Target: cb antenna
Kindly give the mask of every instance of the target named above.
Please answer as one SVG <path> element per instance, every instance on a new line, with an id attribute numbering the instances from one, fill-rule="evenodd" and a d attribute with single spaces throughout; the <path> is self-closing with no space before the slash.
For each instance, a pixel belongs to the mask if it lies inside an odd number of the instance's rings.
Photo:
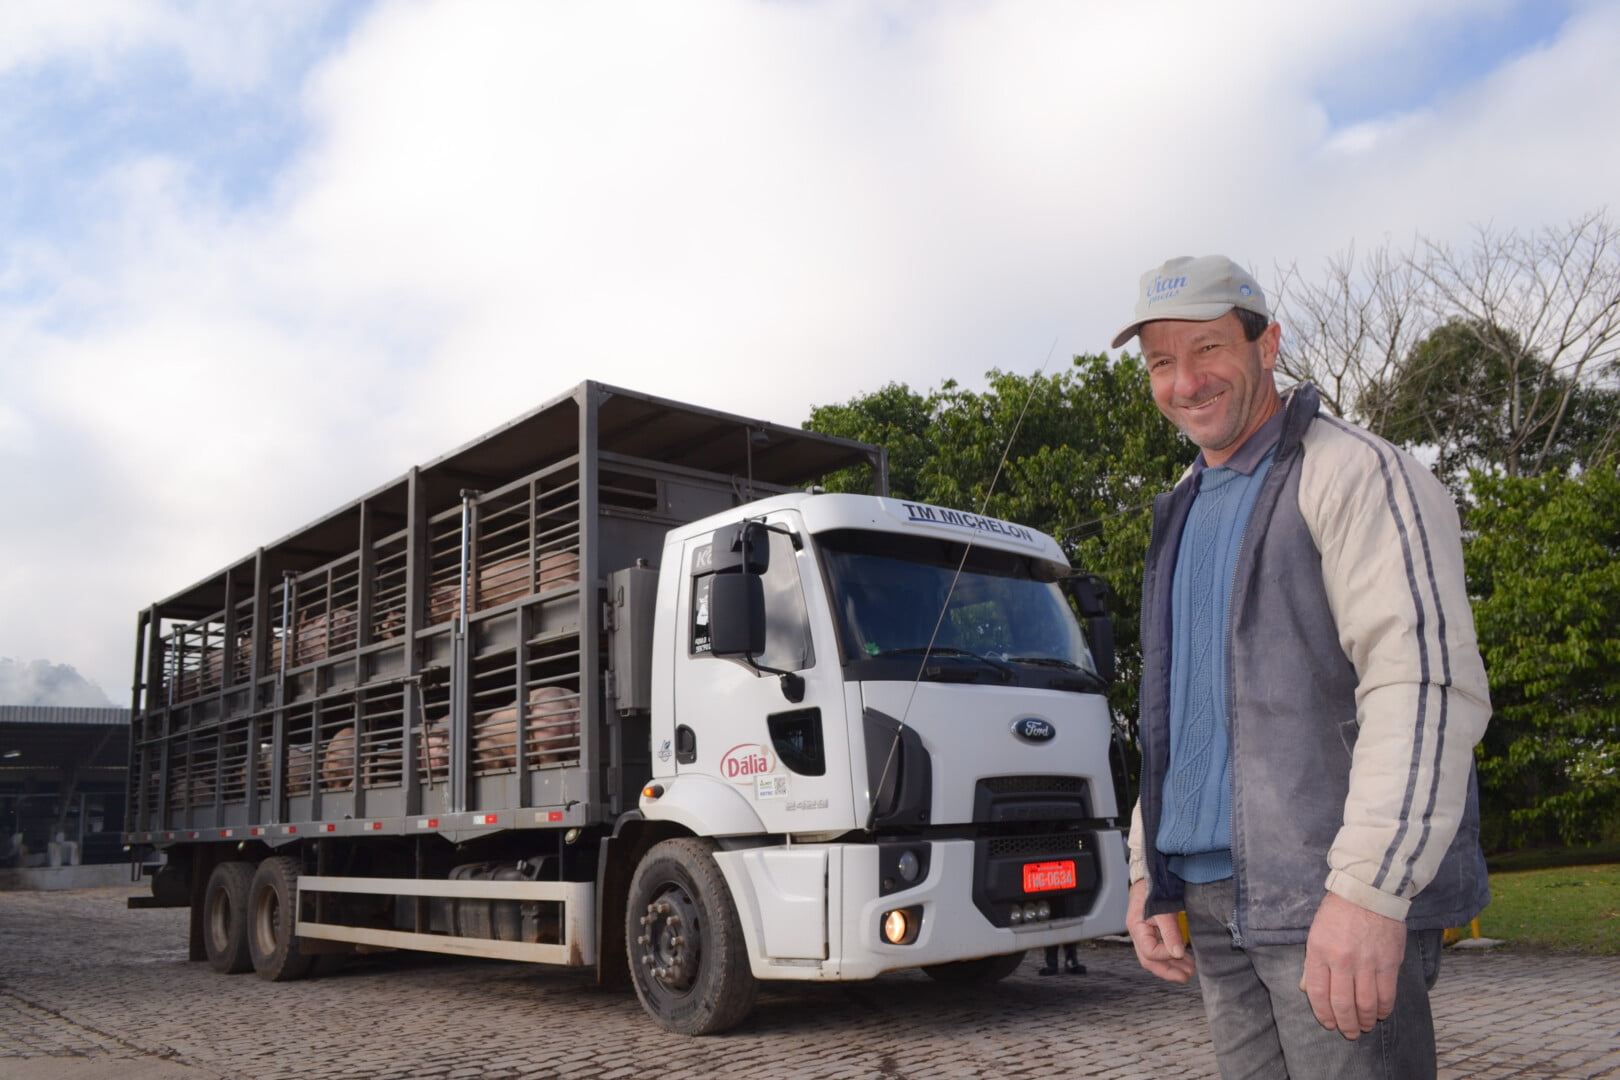
<path id="1" fill-rule="evenodd" d="M 879 780 L 871 792 L 867 828 L 872 828 L 876 818 L 880 794 L 888 785 L 898 761 L 898 753 L 911 708 L 924 671 L 933 650 L 966 563 L 974 547 L 975 538 L 970 532 L 945 597 L 942 601 L 930 638 L 920 662 L 892 739 Z M 1030 381 L 1030 387 L 1013 427 L 1004 444 L 998 463 L 981 501 L 978 513 L 982 517 L 995 490 L 1023 421 L 1040 385 L 1040 380 L 1058 343 L 1055 336 L 1044 360 Z"/>

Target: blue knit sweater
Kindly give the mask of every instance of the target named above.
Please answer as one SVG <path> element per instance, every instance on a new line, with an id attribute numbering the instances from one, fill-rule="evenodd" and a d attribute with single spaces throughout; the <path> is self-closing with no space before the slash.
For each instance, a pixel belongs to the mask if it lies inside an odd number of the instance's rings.
<path id="1" fill-rule="evenodd" d="M 1170 858 L 1170 869 L 1184 880 L 1200 884 L 1231 876 L 1231 790 L 1225 654 L 1227 649 L 1231 590 L 1243 534 L 1261 482 L 1272 462 L 1279 424 L 1267 424 L 1224 466 L 1204 467 L 1198 458 L 1197 492 L 1181 537 L 1172 586 L 1171 698 L 1170 759 L 1157 847 Z"/>

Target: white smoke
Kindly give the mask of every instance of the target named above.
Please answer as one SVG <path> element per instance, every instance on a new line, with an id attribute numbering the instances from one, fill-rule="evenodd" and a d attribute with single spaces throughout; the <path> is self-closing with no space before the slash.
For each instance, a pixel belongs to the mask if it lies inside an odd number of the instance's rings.
<path id="1" fill-rule="evenodd" d="M 101 688 L 80 674 L 70 665 L 54 664 L 44 660 L 24 661 L 0 657 L 0 704 L 17 706 L 112 707 L 113 703 Z"/>

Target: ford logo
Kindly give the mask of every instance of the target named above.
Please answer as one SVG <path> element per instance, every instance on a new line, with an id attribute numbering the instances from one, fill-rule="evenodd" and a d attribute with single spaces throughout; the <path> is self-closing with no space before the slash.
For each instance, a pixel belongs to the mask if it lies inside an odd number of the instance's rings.
<path id="1" fill-rule="evenodd" d="M 1013 721 L 1012 728 L 1014 734 L 1025 741 L 1037 743 L 1049 741 L 1056 735 L 1056 729 L 1051 723 L 1036 717 L 1023 717 Z"/>

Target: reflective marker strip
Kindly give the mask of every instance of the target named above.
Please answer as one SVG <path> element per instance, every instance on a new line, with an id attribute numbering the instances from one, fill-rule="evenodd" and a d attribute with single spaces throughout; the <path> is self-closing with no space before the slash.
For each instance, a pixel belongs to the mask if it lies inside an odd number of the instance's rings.
<path id="1" fill-rule="evenodd" d="M 234 829 L 224 829 L 220 831 L 221 838 L 228 838 L 234 835 Z"/>
<path id="2" fill-rule="evenodd" d="M 492 825 L 498 823 L 498 815 L 492 814 L 474 815 L 474 824 L 479 825 Z"/>
<path id="3" fill-rule="evenodd" d="M 250 835 L 255 836 L 260 836 L 264 834 L 264 829 L 257 827 L 255 827 L 250 830 Z"/>
<path id="4" fill-rule="evenodd" d="M 559 811 L 551 811 L 548 816 L 548 820 L 552 822 L 561 822 L 563 819 L 563 812 Z"/>
<path id="5" fill-rule="evenodd" d="M 200 833 L 196 831 L 191 831 L 188 835 L 188 839 L 197 839 L 200 837 Z"/>
<path id="6" fill-rule="evenodd" d="M 429 829 L 436 828 L 440 825 L 438 819 L 419 819 L 416 826 L 420 829 Z"/>
<path id="7" fill-rule="evenodd" d="M 336 827 L 335 824 L 328 823 L 320 826 L 320 831 L 327 832 L 335 832 Z"/>
<path id="8" fill-rule="evenodd" d="M 369 823 L 367 827 L 371 830 L 376 831 L 380 831 L 382 828 L 382 822 L 378 821 Z"/>
<path id="9" fill-rule="evenodd" d="M 288 825 L 282 828 L 283 834 L 295 834 L 297 831 L 297 827 Z"/>

